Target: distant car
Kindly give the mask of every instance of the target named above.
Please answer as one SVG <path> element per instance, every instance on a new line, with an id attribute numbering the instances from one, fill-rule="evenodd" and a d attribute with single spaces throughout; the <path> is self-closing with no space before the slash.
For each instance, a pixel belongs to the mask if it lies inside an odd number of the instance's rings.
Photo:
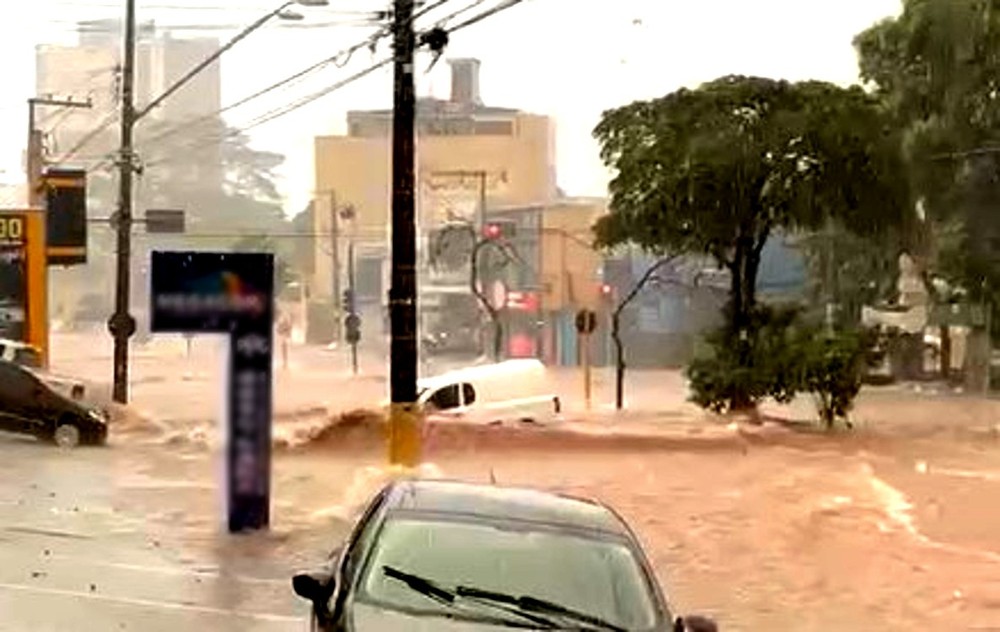
<path id="1" fill-rule="evenodd" d="M 98 445 L 106 443 L 108 435 L 107 419 L 102 413 L 88 408 L 58 392 L 29 370 L 16 364 L 0 360 L 0 430 L 31 435 L 63 447 L 74 447 L 81 444 Z"/>
<path id="2" fill-rule="evenodd" d="M 718 629 L 710 619 L 699 617 L 673 618 L 636 536 L 613 510 L 597 502 L 525 489 L 455 482 L 407 480 L 390 483 L 372 500 L 344 546 L 334 551 L 318 572 L 297 574 L 293 579 L 294 592 L 312 604 L 312 628 L 326 631 L 415 630 L 466 631 L 510 629 L 627 630 L 711 632 Z"/>
<path id="3" fill-rule="evenodd" d="M 42 356 L 38 348 L 27 343 L 0 337 L 0 361 L 5 361 L 13 363 L 28 369 L 48 385 L 60 393 L 78 401 L 83 399 L 85 395 L 85 386 L 81 381 L 68 377 L 52 373 L 42 368 Z"/>

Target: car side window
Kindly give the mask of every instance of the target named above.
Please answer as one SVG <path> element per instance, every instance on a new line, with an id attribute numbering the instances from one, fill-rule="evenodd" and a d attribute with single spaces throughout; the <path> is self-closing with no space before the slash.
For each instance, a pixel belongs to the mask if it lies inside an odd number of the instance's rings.
<path id="1" fill-rule="evenodd" d="M 440 411 L 454 409 L 462 405 L 459 396 L 459 385 L 453 384 L 439 389 L 429 398 L 428 403 L 433 409 Z"/>
<path id="2" fill-rule="evenodd" d="M 0 380 L 3 384 L 3 391 L 10 396 L 19 397 L 29 397 L 34 394 L 34 389 L 40 384 L 34 377 L 24 370 L 10 363 L 0 363 Z"/>
<path id="3" fill-rule="evenodd" d="M 461 385 L 463 397 L 463 405 L 468 406 L 474 404 L 476 400 L 476 392 L 474 388 L 470 383 L 464 383 Z"/>

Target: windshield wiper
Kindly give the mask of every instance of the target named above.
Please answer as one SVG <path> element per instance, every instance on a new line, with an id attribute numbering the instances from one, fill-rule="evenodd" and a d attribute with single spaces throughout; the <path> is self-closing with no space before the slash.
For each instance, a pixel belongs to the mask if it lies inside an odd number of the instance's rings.
<path id="1" fill-rule="evenodd" d="M 472 587 L 460 586 L 455 589 L 455 594 L 459 596 L 499 602 L 515 606 L 523 611 L 537 612 L 542 614 L 562 616 L 594 627 L 600 630 L 607 630 L 617 632 L 627 632 L 625 628 L 618 626 L 593 615 L 566 607 L 554 602 L 530 596 L 518 596 Z"/>
<path id="2" fill-rule="evenodd" d="M 382 568 L 383 572 L 387 577 L 401 581 L 410 588 L 432 599 L 448 606 L 454 607 L 457 597 L 464 597 L 479 600 L 484 598 L 474 594 L 461 594 L 457 591 L 450 591 L 432 580 L 413 574 L 405 572 L 385 564 Z M 509 609 L 498 603 L 487 603 L 486 605 L 531 621 L 535 625 L 550 629 L 560 629 L 559 625 L 552 621 L 543 617 L 516 609 Z M 515 625 L 510 621 L 505 620 L 500 622 L 507 625 Z M 493 599 L 485 601 L 502 601 Z"/>
<path id="3" fill-rule="evenodd" d="M 402 571 L 390 566 L 383 566 L 383 572 L 386 576 L 400 581 L 404 583 L 410 588 L 435 600 L 449 605 L 453 605 L 457 595 L 434 582 L 428 579 Z"/>

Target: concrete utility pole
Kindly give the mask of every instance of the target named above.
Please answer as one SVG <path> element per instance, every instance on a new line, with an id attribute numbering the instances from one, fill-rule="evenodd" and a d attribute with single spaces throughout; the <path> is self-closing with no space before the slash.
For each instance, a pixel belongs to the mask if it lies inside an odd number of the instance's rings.
<path id="1" fill-rule="evenodd" d="M 393 18 L 394 48 L 394 98 L 392 168 L 392 263 L 389 303 L 391 326 L 390 360 L 391 364 L 390 392 L 391 396 L 389 458 L 391 463 L 412 467 L 420 463 L 421 455 L 421 412 L 416 404 L 418 369 L 416 270 L 415 179 L 415 113 L 414 56 L 416 41 L 413 16 L 415 0 L 394 0 Z"/>
<path id="2" fill-rule="evenodd" d="M 28 191 L 28 203 L 30 207 L 44 207 L 44 198 L 41 192 L 41 178 L 45 162 L 43 152 L 43 132 L 37 128 L 36 107 L 41 106 L 46 106 L 89 109 L 93 106 L 90 100 L 78 101 L 71 99 L 57 99 L 49 97 L 28 98 L 29 113 L 28 126 L 29 135 L 26 156 L 26 164 Z"/>
<path id="3" fill-rule="evenodd" d="M 116 266 L 115 310 L 108 322 L 108 328 L 113 338 L 113 400 L 122 405 L 128 403 L 128 351 L 129 339 L 136 331 L 136 322 L 130 311 L 132 202 L 132 182 L 135 166 L 133 142 L 134 125 L 137 119 L 134 101 L 134 78 L 136 43 L 135 38 L 136 23 L 135 0 L 126 0 L 121 86 L 121 142 L 118 159 L 119 175 L 119 196 L 117 209 L 111 220 L 117 236 Z"/>

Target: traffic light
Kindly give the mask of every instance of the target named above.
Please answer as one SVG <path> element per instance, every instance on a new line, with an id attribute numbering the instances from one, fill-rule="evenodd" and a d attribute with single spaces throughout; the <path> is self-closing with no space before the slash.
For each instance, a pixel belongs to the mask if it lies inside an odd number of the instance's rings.
<path id="1" fill-rule="evenodd" d="M 354 314 L 356 310 L 355 297 L 353 289 L 349 288 L 343 291 L 342 300 L 342 309 L 349 314 Z"/>
<path id="2" fill-rule="evenodd" d="M 87 176 L 85 170 L 49 167 L 42 176 L 42 184 L 45 193 L 46 215 L 46 232 L 47 260 L 50 265 L 76 265 L 85 264 L 87 260 L 87 229 L 86 186 Z"/>
<path id="3" fill-rule="evenodd" d="M 344 322 L 346 333 L 346 339 L 349 344 L 355 345 L 361 340 L 361 333 L 360 329 L 361 325 L 361 320 L 359 316 L 353 313 L 349 313 L 345 318 Z"/>
<path id="4" fill-rule="evenodd" d="M 516 235 L 516 225 L 513 221 L 507 220 L 494 220 L 487 223 L 483 229 L 483 235 L 486 239 L 493 240 L 497 240 L 501 239 L 509 241 L 513 239 Z"/>

